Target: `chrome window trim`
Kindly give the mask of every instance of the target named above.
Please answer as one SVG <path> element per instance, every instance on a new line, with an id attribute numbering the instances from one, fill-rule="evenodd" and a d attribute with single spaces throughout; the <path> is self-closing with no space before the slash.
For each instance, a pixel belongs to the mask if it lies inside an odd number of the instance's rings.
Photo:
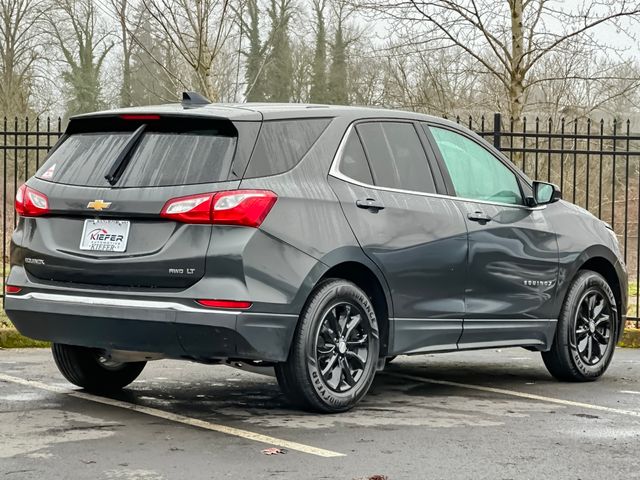
<path id="1" fill-rule="evenodd" d="M 339 166 L 348 139 L 355 127 L 357 123 L 376 121 L 372 119 L 364 119 L 361 121 L 355 121 L 349 125 L 344 134 L 334 157 L 328 174 L 333 177 L 365 188 L 369 188 L 375 190 L 423 196 L 457 201 L 483 204 L 522 209 L 529 211 L 540 211 L 545 209 L 548 205 L 542 205 L 534 207 L 528 207 L 524 205 L 509 204 L 505 203 L 480 200 L 463 197 L 416 191 L 399 189 L 388 187 L 384 187 L 367 184 L 351 178 L 341 172 Z"/>

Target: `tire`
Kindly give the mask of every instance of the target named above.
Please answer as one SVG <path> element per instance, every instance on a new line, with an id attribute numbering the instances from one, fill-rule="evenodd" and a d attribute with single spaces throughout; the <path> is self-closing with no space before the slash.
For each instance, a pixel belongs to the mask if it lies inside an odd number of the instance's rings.
<path id="1" fill-rule="evenodd" d="M 584 270 L 579 272 L 570 286 L 564 301 L 558 321 L 555 337 L 551 349 L 547 352 L 542 352 L 542 357 L 546 367 L 553 377 L 562 381 L 580 382 L 593 381 L 600 377 L 607 369 L 613 356 L 619 327 L 619 317 L 615 297 L 610 287 L 604 278 L 597 273 L 589 270 Z"/>
<path id="2" fill-rule="evenodd" d="M 90 348 L 60 344 L 53 344 L 52 351 L 55 362 L 59 370 L 66 379 L 75 385 L 92 392 L 105 393 L 117 391 L 128 385 L 136 379 L 145 367 L 146 362 L 117 363 L 104 360 L 99 351 Z"/>
<path id="3" fill-rule="evenodd" d="M 379 351 L 379 336 L 377 320 L 373 306 L 367 295 L 353 283 L 339 279 L 330 279 L 317 286 L 311 294 L 301 314 L 294 337 L 288 361 L 276 365 L 276 376 L 281 389 L 291 402 L 306 410 L 327 413 L 343 412 L 349 410 L 365 396 L 374 378 Z"/>

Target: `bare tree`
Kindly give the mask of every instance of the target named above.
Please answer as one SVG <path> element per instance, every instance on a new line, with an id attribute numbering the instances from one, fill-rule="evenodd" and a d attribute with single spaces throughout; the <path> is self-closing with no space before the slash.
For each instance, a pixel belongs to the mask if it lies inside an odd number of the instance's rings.
<path id="1" fill-rule="evenodd" d="M 110 0 L 111 6 L 103 6 L 102 11 L 108 14 L 110 20 L 115 20 L 119 33 L 122 51 L 122 80 L 120 86 L 120 102 L 121 106 L 136 105 L 145 105 L 170 101 L 175 101 L 178 90 L 190 89 L 191 79 L 185 81 L 181 62 L 177 61 L 179 54 L 176 50 L 172 41 L 167 38 L 165 30 L 155 22 L 142 0 Z"/>
<path id="2" fill-rule="evenodd" d="M 329 67 L 328 84 L 328 101 L 335 104 L 345 104 L 348 100 L 348 66 L 349 48 L 358 39 L 359 34 L 353 25 L 349 23 L 349 19 L 354 15 L 355 11 L 352 5 L 346 0 L 333 0 L 332 5 L 333 15 L 335 24 L 334 29 L 333 41 L 331 43 L 331 63 Z"/>
<path id="3" fill-rule="evenodd" d="M 101 20 L 92 0 L 58 0 L 53 15 L 49 15 L 49 24 L 51 33 L 62 55 L 62 62 L 64 66 L 63 78 L 67 86 L 69 95 L 67 109 L 70 114 L 86 112 L 96 110 L 103 106 L 102 99 L 101 71 L 106 57 L 114 44 L 109 38 L 110 34 Z"/>
<path id="4" fill-rule="evenodd" d="M 314 54 L 313 47 L 305 43 L 303 38 L 302 40 L 293 40 L 291 47 L 292 57 L 291 101 L 296 102 L 321 102 L 322 100 L 317 97 L 313 97 L 313 87 L 318 84 L 314 82 L 315 66 L 314 61 L 316 58 Z"/>
<path id="5" fill-rule="evenodd" d="M 586 118 L 596 113 L 601 114 L 606 113 L 614 116 L 621 111 L 630 111 L 640 104 L 640 65 L 632 61 L 622 61 L 601 56 L 596 52 L 586 51 L 579 54 L 570 54 L 559 52 L 548 57 L 532 72 L 529 84 L 529 104 L 531 109 L 540 112 L 548 113 L 556 123 L 562 115 L 578 118 Z"/>
<path id="6" fill-rule="evenodd" d="M 270 0 L 266 10 L 270 23 L 270 29 L 267 41 L 269 46 L 266 53 L 267 57 L 264 73 L 265 96 L 267 100 L 275 102 L 290 102 L 292 94 L 293 60 L 291 42 L 291 23 L 297 8 L 294 0 Z"/>
<path id="7" fill-rule="evenodd" d="M 602 35 L 596 35 L 597 27 L 607 22 L 623 29 L 623 21 L 631 22 L 635 25 L 640 17 L 640 3 L 636 0 L 595 0 L 588 2 L 574 2 L 571 7 L 566 7 L 559 0 L 415 0 L 401 1 L 390 7 L 386 0 L 357 0 L 358 4 L 376 12 L 381 16 L 403 26 L 410 26 L 416 34 L 408 40 L 413 44 L 427 44 L 436 42 L 462 50 L 482 67 L 483 71 L 497 79 L 507 95 L 509 112 L 517 119 L 521 117 L 526 101 L 526 97 L 533 84 L 533 71 L 549 56 L 560 51 L 573 52 L 588 49 L 603 52 L 610 49 L 602 40 Z M 535 81 L 539 83 L 544 80 L 538 75 Z"/>
<path id="8" fill-rule="evenodd" d="M 37 64 L 43 57 L 43 52 L 41 47 L 43 34 L 42 25 L 42 2 L 38 0 L 1 0 L 0 5 L 0 113 L 6 115 L 10 114 L 23 115 L 29 111 L 30 99 L 36 73 Z"/>
<path id="9" fill-rule="evenodd" d="M 140 15 L 135 15 L 134 9 L 136 4 L 130 0 L 110 0 L 110 5 L 118 22 L 120 41 L 122 52 L 122 78 L 120 92 L 120 105 L 124 107 L 132 105 L 132 57 L 136 47 L 136 36 L 140 27 L 141 19 Z"/>
<path id="10" fill-rule="evenodd" d="M 312 82 L 310 88 L 310 101 L 316 103 L 321 103 L 326 101 L 327 91 L 327 51 L 326 26 L 325 11 L 327 0 L 313 0 L 313 9 L 316 23 L 315 40 L 315 48 L 313 62 L 313 71 Z"/>
<path id="11" fill-rule="evenodd" d="M 143 0 L 146 7 L 150 14 L 165 33 L 165 37 L 174 47 L 191 71 L 194 86 L 202 93 L 213 101 L 218 101 L 220 94 L 212 77 L 216 73 L 211 71 L 217 57 L 223 52 L 223 48 L 232 31 L 233 23 L 230 19 L 230 0 Z"/>
<path id="12" fill-rule="evenodd" d="M 241 34 L 241 38 L 244 37 L 248 40 L 248 46 L 239 50 L 245 60 L 245 96 L 247 101 L 265 101 L 264 71 L 267 60 L 266 56 L 269 46 L 269 42 L 261 39 L 261 12 L 258 0 L 245 0 L 231 5 L 234 15 L 234 19 L 239 26 Z"/>

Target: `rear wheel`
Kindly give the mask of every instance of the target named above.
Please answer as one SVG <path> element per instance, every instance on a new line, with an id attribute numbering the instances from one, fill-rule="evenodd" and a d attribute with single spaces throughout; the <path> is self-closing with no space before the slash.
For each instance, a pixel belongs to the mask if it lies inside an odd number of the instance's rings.
<path id="1" fill-rule="evenodd" d="M 605 372 L 613 356 L 618 330 L 619 318 L 614 294 L 604 278 L 596 272 L 584 270 L 577 275 L 568 291 L 561 311 L 553 344 L 549 352 L 543 352 L 542 357 L 547 369 L 555 378 L 565 381 L 593 381 Z"/>
<path id="2" fill-rule="evenodd" d="M 55 362 L 59 370 L 68 381 L 87 390 L 97 392 L 110 392 L 119 390 L 133 382 L 140 375 L 147 362 L 118 363 L 110 360 L 98 350 L 84 347 L 59 344 L 53 344 L 52 351 Z"/>
<path id="3" fill-rule="evenodd" d="M 301 315 L 288 361 L 276 366 L 276 375 L 282 390 L 291 401 L 305 409 L 329 413 L 346 411 L 354 406 L 367 392 L 374 378 L 379 350 L 379 338 L 377 321 L 372 303 L 364 292 L 354 284 L 345 280 L 333 279 L 322 283 L 313 291 Z"/>

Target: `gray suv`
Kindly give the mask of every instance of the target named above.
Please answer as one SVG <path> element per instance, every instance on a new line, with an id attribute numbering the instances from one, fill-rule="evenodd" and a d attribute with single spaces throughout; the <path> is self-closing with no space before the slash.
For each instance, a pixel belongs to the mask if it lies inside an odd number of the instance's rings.
<path id="1" fill-rule="evenodd" d="M 11 244 L 11 270 L 6 289 L 6 313 L 23 335 L 53 342 L 53 356 L 62 374 L 72 383 L 92 391 L 114 391 L 134 381 L 148 360 L 163 358 L 272 367 L 285 394 L 299 407 L 322 412 L 346 411 L 362 399 L 385 360 L 396 355 L 519 346 L 540 352 L 551 375 L 563 381 L 595 380 L 607 369 L 625 321 L 627 278 L 618 243 L 612 229 L 585 210 L 564 201 L 554 184 L 531 181 L 498 151 L 469 130 L 446 120 L 409 112 L 334 106 L 261 104 L 215 105 L 195 94 L 185 93 L 182 104 L 117 110 L 74 117 L 42 167 L 17 193 L 16 209 L 20 216 Z"/>

